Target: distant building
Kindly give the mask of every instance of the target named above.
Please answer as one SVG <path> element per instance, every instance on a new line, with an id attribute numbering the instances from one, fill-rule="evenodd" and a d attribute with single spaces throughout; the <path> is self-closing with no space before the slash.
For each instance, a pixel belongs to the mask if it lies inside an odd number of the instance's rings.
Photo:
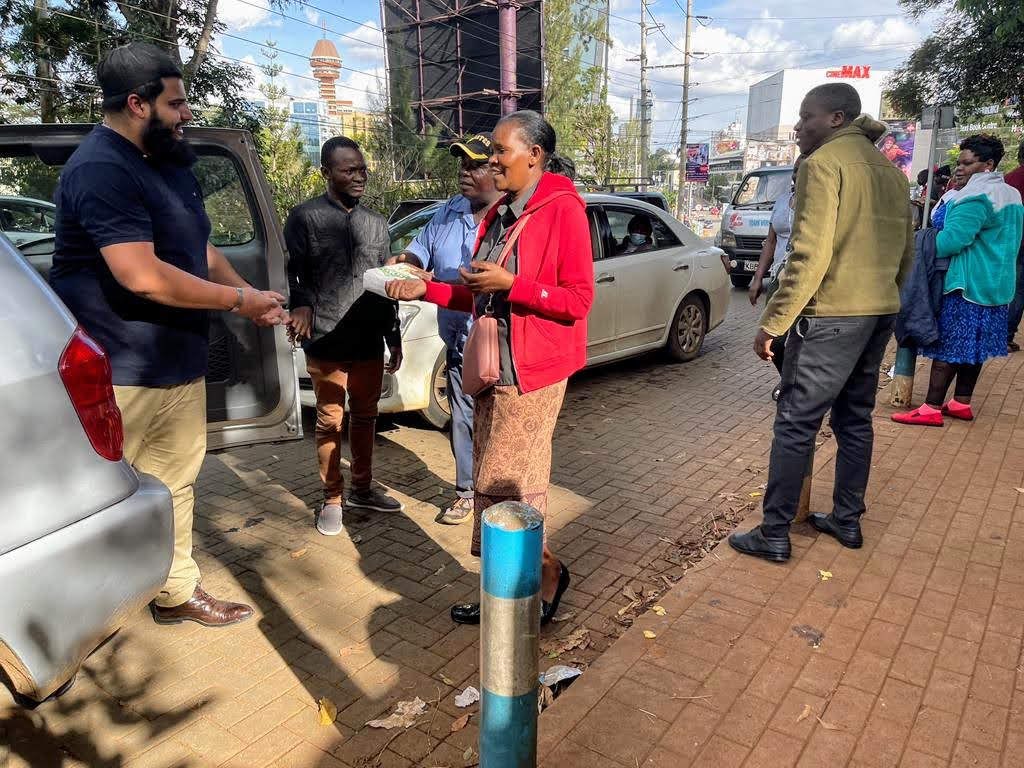
<path id="1" fill-rule="evenodd" d="M 844 65 L 823 69 L 789 69 L 783 70 L 749 87 L 747 119 L 747 140 L 790 141 L 793 137 L 793 128 L 799 118 L 799 106 L 806 93 L 816 86 L 828 83 L 844 82 L 854 86 L 861 98 L 863 112 L 877 118 L 882 114 L 883 85 L 891 71 L 877 69 L 868 65 Z"/>
<path id="2" fill-rule="evenodd" d="M 327 103 L 322 100 L 295 100 L 290 101 L 288 121 L 299 128 L 306 153 L 312 163 L 316 166 L 320 166 L 320 150 L 324 142 L 331 137 L 343 134 L 342 121 L 336 116 L 330 115 Z"/>
<path id="3" fill-rule="evenodd" d="M 605 44 L 603 40 L 589 36 L 577 36 L 583 49 L 583 55 L 581 61 L 583 73 L 595 68 L 603 70 L 605 63 Z M 603 20 L 608 12 L 610 0 L 602 0 L 592 3 L 585 0 L 573 0 L 573 12 L 590 23 Z M 591 97 L 591 103 L 600 102 L 603 83 L 599 78 Z"/>

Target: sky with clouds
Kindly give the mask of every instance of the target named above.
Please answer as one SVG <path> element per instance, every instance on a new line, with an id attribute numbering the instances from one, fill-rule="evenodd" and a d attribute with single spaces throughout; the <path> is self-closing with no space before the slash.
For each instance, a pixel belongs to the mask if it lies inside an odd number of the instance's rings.
<path id="1" fill-rule="evenodd" d="M 703 17 L 694 23 L 693 51 L 700 52 L 691 65 L 691 141 L 700 141 L 736 119 L 745 120 L 748 86 L 786 67 L 822 68 L 847 64 L 870 65 L 880 71 L 898 66 L 929 31 L 932 19 L 913 20 L 900 10 L 897 0 L 880 0 L 855 7 L 851 16 L 849 0 L 726 0 L 722 2 L 694 1 L 694 14 Z M 379 4 L 370 0 L 315 0 L 290 5 L 283 13 L 270 10 L 265 0 L 219 0 L 220 15 L 230 29 L 216 42 L 224 55 L 250 63 L 258 81 L 266 78 L 256 65 L 264 60 L 260 44 L 269 39 L 276 41 L 283 70 L 278 83 L 296 97 L 315 96 L 318 87 L 309 70 L 308 57 L 325 24 L 327 37 L 336 44 L 344 61 L 338 96 L 364 108 L 378 104 L 384 80 L 384 63 Z M 628 61 L 638 55 L 640 36 L 640 0 L 611 0 L 610 100 L 618 118 L 629 116 L 630 98 L 639 94 L 639 64 Z M 685 25 L 685 0 L 653 0 L 647 4 L 651 21 L 661 25 L 648 33 L 648 55 L 650 64 L 681 64 Z M 650 73 L 654 102 L 652 137 L 654 148 L 677 146 L 681 105 L 682 68 L 656 70 Z"/>

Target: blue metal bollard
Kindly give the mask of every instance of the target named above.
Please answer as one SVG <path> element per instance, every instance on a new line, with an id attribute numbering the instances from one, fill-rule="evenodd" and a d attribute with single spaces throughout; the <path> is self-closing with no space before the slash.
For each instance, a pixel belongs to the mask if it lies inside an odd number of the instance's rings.
<path id="1" fill-rule="evenodd" d="M 890 391 L 890 404 L 894 407 L 908 407 L 912 404 L 917 355 L 916 347 L 905 347 L 899 346 L 896 351 L 895 368 Z"/>
<path id="2" fill-rule="evenodd" d="M 481 552 L 481 678 L 482 698 L 479 747 L 481 768 L 534 768 L 536 764 L 538 704 L 538 653 L 541 601 L 540 591 L 544 517 L 526 503 L 510 501 L 494 505 L 483 512 Z"/>

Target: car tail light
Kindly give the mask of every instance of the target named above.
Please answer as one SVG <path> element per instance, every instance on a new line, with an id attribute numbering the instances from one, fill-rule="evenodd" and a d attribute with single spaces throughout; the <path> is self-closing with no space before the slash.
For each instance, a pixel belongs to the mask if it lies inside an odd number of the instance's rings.
<path id="1" fill-rule="evenodd" d="M 108 357 L 100 345 L 81 329 L 77 328 L 62 355 L 59 364 L 59 373 L 78 416 L 93 447 L 99 455 L 111 461 L 120 461 L 123 456 L 123 428 L 121 414 L 116 404 L 112 384 L 112 374 Z"/>

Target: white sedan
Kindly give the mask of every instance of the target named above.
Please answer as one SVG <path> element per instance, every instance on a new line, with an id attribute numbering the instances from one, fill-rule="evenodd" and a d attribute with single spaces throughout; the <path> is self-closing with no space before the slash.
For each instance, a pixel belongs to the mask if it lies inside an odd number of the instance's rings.
<path id="1" fill-rule="evenodd" d="M 728 308 L 731 285 L 722 249 L 704 243 L 678 220 L 653 205 L 612 195 L 585 194 L 594 257 L 595 300 L 588 318 L 588 367 L 664 348 L 670 359 L 685 363 L 700 354 L 706 333 L 723 322 Z M 435 305 L 414 301 L 399 306 L 404 356 L 402 368 L 393 376 L 385 373 L 380 413 L 419 411 L 428 422 L 443 429 L 451 417 L 446 397 L 445 348 L 438 334 Z M 390 227 L 392 254 L 400 253 L 438 210 L 436 205 L 420 210 Z M 316 406 L 301 350 L 297 350 L 303 405 Z M 630 243 L 630 232 L 645 234 L 644 244 Z"/>

